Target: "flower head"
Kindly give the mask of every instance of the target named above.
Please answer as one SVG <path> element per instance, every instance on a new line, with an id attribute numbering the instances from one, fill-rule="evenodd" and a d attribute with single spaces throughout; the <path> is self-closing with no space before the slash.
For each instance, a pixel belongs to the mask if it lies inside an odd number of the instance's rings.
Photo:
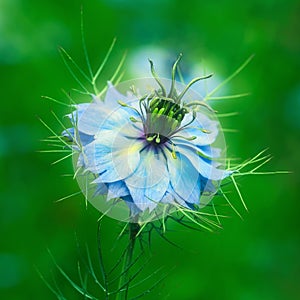
<path id="1" fill-rule="evenodd" d="M 81 169 L 80 178 L 88 178 L 89 186 L 95 187 L 89 200 L 101 210 L 115 210 L 114 206 L 119 206 L 117 218 L 122 219 L 120 211 L 125 212 L 127 207 L 126 218 L 130 217 L 130 221 L 152 220 L 172 211 L 178 207 L 183 206 L 192 209 L 205 205 L 217 190 L 219 182 L 230 174 L 222 168 L 221 149 L 213 146 L 218 139 L 222 138 L 218 122 L 214 117 L 213 110 L 203 102 L 195 99 L 195 95 L 189 88 L 197 81 L 211 76 L 207 76 L 194 79 L 186 86 L 175 82 L 175 75 L 180 56 L 173 66 L 172 75 L 172 80 L 160 80 L 155 72 L 152 61 L 150 61 L 153 78 L 141 79 L 119 85 L 118 90 L 123 88 L 124 93 L 119 92 L 110 82 L 104 98 L 93 96 L 93 100 L 90 104 L 85 103 L 77 105 L 74 112 L 69 115 L 73 125 L 69 133 L 78 146 L 74 148 L 77 153 L 76 167 Z M 97 199 L 94 195 L 102 195 L 101 199 Z"/>

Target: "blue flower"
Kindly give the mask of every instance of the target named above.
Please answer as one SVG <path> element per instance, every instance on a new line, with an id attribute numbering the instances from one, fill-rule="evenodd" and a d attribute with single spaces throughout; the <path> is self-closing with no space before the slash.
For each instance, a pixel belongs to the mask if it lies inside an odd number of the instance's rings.
<path id="1" fill-rule="evenodd" d="M 210 110 L 200 101 L 191 101 L 185 100 L 190 86 L 195 82 L 204 78 L 197 78 L 191 82 L 179 92 L 175 86 L 175 75 L 178 59 L 174 65 L 168 94 L 165 85 L 157 78 L 151 61 L 151 68 L 154 78 L 154 82 L 160 87 L 149 89 L 152 82 L 144 78 L 145 90 L 131 86 L 131 90 L 125 95 L 120 92 L 109 82 L 107 91 L 103 100 L 93 95 L 93 102 L 76 105 L 74 112 L 69 116 L 74 126 L 64 135 L 71 135 L 73 139 L 79 146 L 74 149 L 79 153 L 77 166 L 83 168 L 85 172 L 94 175 L 93 184 L 97 186 L 96 193 L 106 196 L 107 201 L 113 199 L 122 199 L 129 207 L 132 215 L 152 212 L 159 207 L 166 205 L 175 207 L 182 206 L 193 209 L 201 205 L 202 196 L 212 197 L 216 191 L 221 180 L 230 175 L 230 172 L 224 170 L 219 160 L 222 150 L 213 146 L 219 135 L 219 123 L 202 112 Z"/>

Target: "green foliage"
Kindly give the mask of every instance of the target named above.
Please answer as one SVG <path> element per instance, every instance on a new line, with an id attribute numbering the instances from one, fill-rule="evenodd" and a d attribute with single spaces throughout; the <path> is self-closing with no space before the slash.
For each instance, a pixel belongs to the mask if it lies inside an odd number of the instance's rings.
<path id="1" fill-rule="evenodd" d="M 295 173 L 287 175 L 242 177 L 236 172 L 234 179 L 239 192 L 222 187 L 222 194 L 244 219 L 240 220 L 228 206 L 222 207 L 231 218 L 221 218 L 218 205 L 210 207 L 211 213 L 222 219 L 222 230 L 216 230 L 219 234 L 191 231 L 187 222 L 183 228 L 181 218 L 158 224 L 152 229 L 151 246 L 153 258 L 147 266 L 148 274 L 154 274 L 162 266 L 169 270 L 176 261 L 176 270 L 171 272 L 158 289 L 141 295 L 141 299 L 276 299 L 296 299 L 300 292 L 298 282 L 300 267 L 298 257 L 300 248 L 298 211 L 299 153 L 299 110 L 300 93 L 299 88 L 300 42 L 297 30 L 299 23 L 299 11 L 296 1 L 265 1 L 237 2 L 232 0 L 213 2 L 192 1 L 188 4 L 181 1 L 143 1 L 138 5 L 133 1 L 84 1 L 84 16 L 87 48 L 89 52 L 90 63 L 82 75 L 69 56 L 76 57 L 78 66 L 86 65 L 86 49 L 82 49 L 80 31 L 80 1 L 11 1 L 5 0 L 0 3 L 0 46 L 1 90 L 2 94 L 0 128 L 0 169 L 1 175 L 0 228 L 3 239 L 0 249 L 0 296 L 4 299 L 54 299 L 55 295 L 43 283 L 36 268 L 62 299 L 82 299 L 61 279 L 55 283 L 50 279 L 65 277 L 53 262 L 46 249 L 49 248 L 59 266 L 68 277 L 87 290 L 84 269 L 95 280 L 95 271 L 87 258 L 86 265 L 78 264 L 74 230 L 78 233 L 80 244 L 88 243 L 91 257 L 96 257 L 95 225 L 99 216 L 93 208 L 86 209 L 83 197 L 78 193 L 70 160 L 66 159 L 51 167 L 52 162 L 60 160 L 65 153 L 38 153 L 57 142 L 52 138 L 40 143 L 50 132 L 38 121 L 39 117 L 55 132 L 60 132 L 61 127 L 50 112 L 56 111 L 58 119 L 70 111 L 68 107 L 52 101 L 41 99 L 41 95 L 49 95 L 63 103 L 69 103 L 75 94 L 72 88 L 86 92 L 67 72 L 59 56 L 59 51 L 66 62 L 71 63 L 72 71 L 94 89 L 96 81 L 101 87 L 105 86 L 104 77 L 118 82 L 122 75 L 122 65 L 129 61 L 120 58 L 127 48 L 129 56 L 137 49 L 145 45 L 158 45 L 169 52 L 172 60 L 181 51 L 192 64 L 200 62 L 202 66 L 208 65 L 215 75 L 226 78 L 245 58 L 255 52 L 255 57 L 250 65 L 229 83 L 228 92 L 233 99 L 226 101 L 223 95 L 215 94 L 212 99 L 214 108 L 218 110 L 223 126 L 230 129 L 238 129 L 237 133 L 227 132 L 228 156 L 242 158 L 233 166 L 239 169 L 244 166 L 241 162 L 268 147 L 273 158 L 266 170 L 289 170 Z M 121 228 L 113 221 L 106 220 L 107 226 L 102 230 L 106 245 L 111 245 Z M 90 66 L 96 66 L 104 59 L 113 37 L 117 37 L 117 52 L 110 55 L 111 69 L 100 68 L 94 71 Z M 112 266 L 118 261 L 109 249 L 105 249 L 108 264 Z M 257 166 L 268 158 L 262 155 L 255 158 Z M 185 249 L 181 251 L 166 243 L 166 239 Z M 247 204 L 249 213 L 245 213 L 239 193 Z M 254 168 L 247 170 L 248 176 L 260 171 Z M 69 198 L 55 205 L 55 201 L 72 194 Z M 127 71 L 123 78 L 135 77 Z M 240 99 L 244 92 L 251 92 L 247 97 Z M 59 87 L 65 87 L 66 94 L 60 91 Z M 90 289 L 97 291 L 97 282 Z M 108 77 L 116 67 L 118 72 Z M 163 234 L 166 225 L 170 229 Z M 77 99 L 84 99 L 84 94 Z"/>

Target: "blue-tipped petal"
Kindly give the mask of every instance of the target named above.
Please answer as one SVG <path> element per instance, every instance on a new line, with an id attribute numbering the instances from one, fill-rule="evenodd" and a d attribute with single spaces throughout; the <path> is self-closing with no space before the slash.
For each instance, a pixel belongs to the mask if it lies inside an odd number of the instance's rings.
<path id="1" fill-rule="evenodd" d="M 206 178 L 202 177 L 201 178 L 202 191 L 210 194 L 215 194 L 217 192 L 217 188 L 215 184 L 210 180 Z"/>
<path id="2" fill-rule="evenodd" d="M 133 218 L 139 214 L 140 212 L 141 214 L 141 210 L 137 207 L 133 201 L 132 197 L 130 196 L 126 196 L 121 198 L 124 200 L 130 211 L 130 215 L 128 219 L 128 221 L 133 220 Z"/>
<path id="3" fill-rule="evenodd" d="M 123 197 L 128 196 L 130 195 L 129 191 L 124 182 L 125 181 L 119 181 L 110 183 L 107 184 L 108 188 L 107 200 L 109 200 L 115 198 L 119 198 Z"/>
<path id="4" fill-rule="evenodd" d="M 108 190 L 107 191 L 107 187 L 104 183 L 100 182 L 101 183 L 96 183 L 97 185 L 96 184 L 96 189 L 94 193 L 94 196 L 102 195 L 106 195 Z M 95 183 L 94 181 L 93 183 Z"/>
<path id="5" fill-rule="evenodd" d="M 165 203 L 187 207 L 186 202 L 177 194 L 176 193 L 173 189 L 173 188 L 170 183 L 170 185 L 168 187 L 167 191 L 165 195 L 161 201 L 161 203 Z"/>

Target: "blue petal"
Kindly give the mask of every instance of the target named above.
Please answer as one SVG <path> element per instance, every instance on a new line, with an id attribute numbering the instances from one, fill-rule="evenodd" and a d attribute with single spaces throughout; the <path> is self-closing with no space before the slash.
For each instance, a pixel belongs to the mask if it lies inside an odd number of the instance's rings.
<path id="1" fill-rule="evenodd" d="M 106 93 L 104 101 L 106 105 L 107 105 L 111 108 L 115 108 L 119 107 L 119 105 L 118 101 L 121 101 L 126 103 L 130 101 L 131 103 L 134 99 L 136 101 L 138 100 L 135 96 L 131 94 L 130 96 L 126 95 L 126 96 L 122 94 L 115 88 L 111 82 L 108 82 L 108 89 Z"/>
<path id="2" fill-rule="evenodd" d="M 129 139 L 120 135 L 113 142 L 110 132 L 103 132 L 101 139 L 98 139 L 84 147 L 84 154 L 86 158 L 86 168 L 90 171 L 99 175 L 100 180 L 103 182 L 113 182 L 124 179 L 133 173 L 139 164 L 140 158 L 139 152 L 144 146 L 143 142 L 133 139 Z"/>
<path id="3" fill-rule="evenodd" d="M 173 188 L 170 183 L 170 185 L 168 187 L 167 191 L 165 195 L 161 201 L 161 203 L 171 204 L 176 205 L 176 204 L 181 206 L 188 207 L 186 204 L 186 202 L 177 194 L 176 193 L 173 189 Z"/>
<path id="4" fill-rule="evenodd" d="M 217 169 L 211 161 L 209 162 L 204 159 L 196 153 L 196 151 L 192 148 L 188 146 L 184 145 L 176 145 L 176 151 L 177 151 L 189 159 L 189 160 L 200 174 L 204 177 L 211 180 L 221 180 L 225 178 L 231 174 L 231 172 L 225 170 L 219 169 Z"/>
<path id="5" fill-rule="evenodd" d="M 197 118 L 192 124 L 180 131 L 180 135 L 187 137 L 191 137 L 194 136 L 197 138 L 192 142 L 196 145 L 199 146 L 209 145 L 213 143 L 218 135 L 219 132 L 218 127 L 219 122 L 209 119 L 208 117 L 201 113 L 197 112 Z"/>
<path id="6" fill-rule="evenodd" d="M 77 126 L 76 125 L 81 116 L 86 110 L 89 107 L 90 103 L 83 103 L 72 106 L 76 109 L 71 113 L 66 116 L 72 121 L 73 126 Z"/>
<path id="7" fill-rule="evenodd" d="M 130 212 L 129 221 L 131 218 L 131 220 L 140 213 L 141 213 L 141 211 L 134 203 L 131 196 L 127 196 L 123 197 L 123 199 L 128 207 L 129 207 Z"/>
<path id="8" fill-rule="evenodd" d="M 101 183 L 97 183 L 96 192 L 95 190 L 94 196 L 101 195 L 106 195 L 107 193 L 107 187 L 104 183 L 100 182 Z M 94 181 L 93 183 L 95 183 Z"/>
<path id="9" fill-rule="evenodd" d="M 219 158 L 221 155 L 222 150 L 220 148 L 212 147 L 208 145 L 206 146 L 200 146 L 198 152 L 205 157 L 214 158 Z"/>
<path id="10" fill-rule="evenodd" d="M 206 192 L 210 194 L 213 194 L 217 192 L 217 188 L 215 184 L 210 180 L 206 178 L 201 177 L 201 181 L 202 189 L 203 192 Z"/>
<path id="11" fill-rule="evenodd" d="M 100 129 L 102 124 L 108 119 L 110 126 L 108 129 L 111 129 L 120 125 L 120 122 L 124 122 L 128 117 L 123 114 L 121 114 L 115 111 L 113 111 L 107 106 L 103 103 L 91 103 L 84 113 L 82 113 L 80 118 L 78 121 L 78 127 L 79 131 L 83 132 L 90 135 L 95 135 Z"/>
<path id="12" fill-rule="evenodd" d="M 175 160 L 171 154 L 172 153 L 167 153 L 167 158 L 170 182 L 174 190 L 182 199 L 186 200 L 191 197 L 191 194 L 195 193 L 197 197 L 193 196 L 192 198 L 196 198 L 197 199 L 193 201 L 199 201 L 200 193 L 200 187 L 199 174 L 198 172 L 191 163 L 184 155 L 178 154 Z"/>
<path id="13" fill-rule="evenodd" d="M 202 146 L 194 143 L 194 140 L 190 141 L 187 140 L 179 137 L 175 137 L 177 138 L 172 138 L 172 142 L 173 142 L 175 146 L 178 145 L 188 146 L 189 147 L 194 149 L 196 151 L 194 152 L 199 152 L 202 156 L 212 158 L 216 158 L 220 157 L 221 153 L 221 149 L 213 147 L 212 147 L 209 145 Z"/>
<path id="14" fill-rule="evenodd" d="M 160 202 L 165 194 L 169 184 L 169 176 L 166 164 L 166 160 L 164 156 L 160 150 L 155 153 L 155 149 L 150 146 L 148 148 L 141 152 L 140 162 L 135 172 L 129 177 L 125 179 L 126 184 L 129 190 L 134 202 L 137 206 L 137 207 L 143 211 L 149 208 L 150 211 L 156 207 L 158 202 Z"/>
<path id="15" fill-rule="evenodd" d="M 94 137 L 90 135 L 84 134 L 86 133 L 79 132 L 79 137 L 81 146 L 85 146 L 90 143 L 94 140 Z"/>
<path id="16" fill-rule="evenodd" d="M 107 200 L 124 197 L 130 195 L 130 193 L 124 182 L 125 181 L 119 181 L 110 183 L 107 184 L 108 188 Z"/>
<path id="17" fill-rule="evenodd" d="M 73 127 L 67 129 L 62 132 L 62 136 L 68 137 L 67 138 L 71 141 L 77 143 L 82 146 L 84 146 L 88 144 L 94 140 L 94 137 L 81 132 L 78 132 L 79 136 L 79 141 L 75 134 L 75 130 Z"/>
<path id="18" fill-rule="evenodd" d="M 104 103 L 91 103 L 84 113 L 81 114 L 81 117 L 78 122 L 78 127 L 79 131 L 83 132 L 90 135 L 95 135 L 101 130 L 117 130 L 125 126 L 124 125 L 132 123 L 129 117 L 133 117 L 137 119 L 140 117 L 136 111 L 119 105 L 119 107 L 113 110 L 108 106 Z"/>
<path id="19" fill-rule="evenodd" d="M 118 124 L 124 124 L 124 119 L 128 122 L 130 116 L 134 116 L 136 118 L 140 118 L 136 111 L 129 108 L 120 106 L 119 102 L 117 101 L 121 101 L 133 106 L 134 107 L 138 107 L 138 99 L 133 95 L 125 96 L 118 92 L 112 84 L 108 81 L 108 89 L 105 96 L 105 101 L 101 101 L 96 95 L 92 95 L 93 99 L 93 103 L 85 103 L 74 105 L 75 111 L 68 115 L 74 127 L 78 126 L 79 131 L 83 132 L 90 135 L 94 135 L 99 129 L 104 121 L 109 117 L 111 120 L 110 124 L 114 127 L 118 126 Z M 122 111 L 113 116 L 110 116 L 117 110 L 121 109 Z"/>
<path id="20" fill-rule="evenodd" d="M 75 128 L 69 128 L 67 129 L 62 132 L 62 136 L 66 137 L 67 138 L 71 141 L 73 142 L 75 140 L 74 129 Z"/>

